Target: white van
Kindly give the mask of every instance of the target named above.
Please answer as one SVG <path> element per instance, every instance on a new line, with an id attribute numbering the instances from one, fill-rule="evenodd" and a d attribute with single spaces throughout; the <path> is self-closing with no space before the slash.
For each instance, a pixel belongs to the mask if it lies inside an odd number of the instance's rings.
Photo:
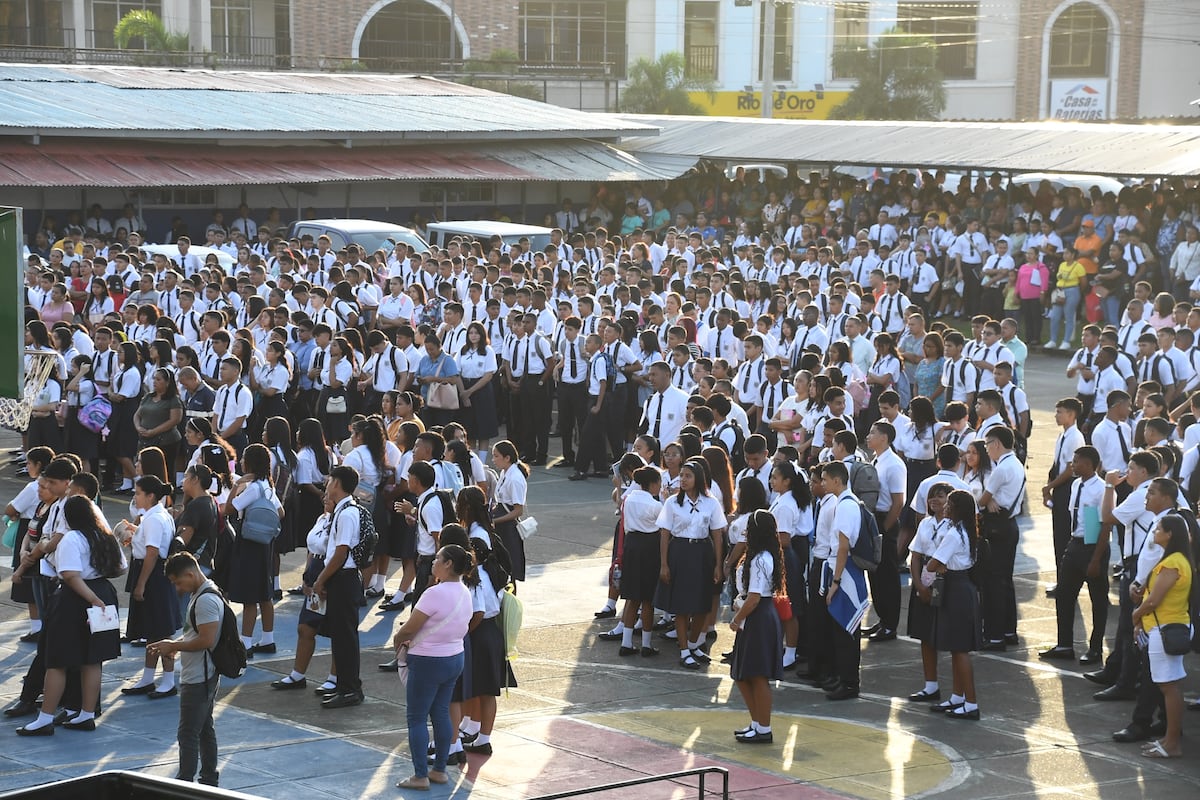
<path id="1" fill-rule="evenodd" d="M 356 243 L 371 253 L 379 249 L 390 251 L 399 243 L 410 245 L 418 252 L 428 251 L 428 246 L 413 229 L 387 222 L 361 219 L 316 219 L 292 223 L 289 232 L 289 238 L 300 238 L 309 234 L 314 242 L 322 235 L 329 236 L 333 251 L 340 250 L 350 243 Z"/>
<path id="2" fill-rule="evenodd" d="M 429 242 L 434 247 L 444 248 L 455 237 L 467 237 L 484 243 L 488 242 L 494 237 L 499 237 L 503 242 L 506 250 L 524 237 L 528 237 L 531 252 L 541 252 L 550 241 L 551 229 L 539 226 L 482 220 L 468 221 L 434 222 L 427 226 Z"/>

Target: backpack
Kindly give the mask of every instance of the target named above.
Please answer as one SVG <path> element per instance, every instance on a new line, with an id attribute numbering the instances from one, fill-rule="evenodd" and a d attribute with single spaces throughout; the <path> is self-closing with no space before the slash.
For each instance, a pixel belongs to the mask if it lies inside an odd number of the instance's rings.
<path id="1" fill-rule="evenodd" d="M 597 352 L 600 355 L 604 370 L 603 379 L 607 381 L 608 390 L 611 391 L 615 385 L 616 379 L 616 366 L 610 354 L 606 350 L 602 349 Z"/>
<path id="2" fill-rule="evenodd" d="M 899 373 L 899 379 L 896 383 L 896 390 L 899 396 L 900 408 L 904 409 L 908 408 L 912 398 L 912 386 L 906 371 L 902 364 Z"/>
<path id="3" fill-rule="evenodd" d="M 371 565 L 379 540 L 379 536 L 375 526 L 373 514 L 359 502 L 352 498 L 351 502 L 359 509 L 359 542 L 350 550 L 349 558 L 353 560 L 356 567 L 361 570 Z"/>
<path id="4" fill-rule="evenodd" d="M 500 617 L 501 627 L 504 637 L 506 660 L 515 658 L 519 655 L 516 646 L 519 633 L 522 626 L 524 609 L 522 601 L 510 591 L 506 589 L 501 594 L 501 612 Z"/>
<path id="5" fill-rule="evenodd" d="M 102 431 L 112 414 L 113 409 L 110 401 L 102 396 L 97 396 L 78 410 L 77 419 L 82 426 L 93 433 L 98 433 Z"/>
<path id="6" fill-rule="evenodd" d="M 293 478 L 293 472 L 284 459 L 276 454 L 273 480 L 276 494 L 286 511 L 295 500 L 297 492 L 297 486 Z"/>
<path id="7" fill-rule="evenodd" d="M 261 483 L 257 485 L 260 490 L 259 497 L 246 508 L 243 514 L 240 536 L 244 539 L 251 542 L 269 545 L 279 535 L 281 528 L 281 519 L 274 503 Z"/>
<path id="8" fill-rule="evenodd" d="M 450 486 L 439 491 L 439 493 L 443 491 L 450 492 L 451 499 L 461 491 L 464 485 L 464 477 L 457 465 L 440 459 L 429 462 L 433 467 L 436 475 L 440 475 L 445 483 Z M 448 519 L 454 519 L 455 515 L 451 512 Z"/>
<path id="9" fill-rule="evenodd" d="M 850 396 L 853 402 L 852 413 L 855 414 L 862 412 L 869 406 L 870 397 L 870 393 L 865 381 L 857 380 L 846 380 L 845 390 Z"/>
<path id="10" fill-rule="evenodd" d="M 858 538 L 850 549 L 849 556 L 856 565 L 865 572 L 870 572 L 876 569 L 881 561 L 883 544 L 882 537 L 874 513 L 860 500 L 856 500 L 860 513 L 860 528 Z"/>
<path id="11" fill-rule="evenodd" d="M 205 589 L 196 595 L 196 599 L 205 594 L 214 594 L 221 599 L 223 607 L 223 615 L 217 640 L 207 652 L 218 674 L 225 677 L 234 678 L 241 677 L 247 665 L 247 656 L 246 649 L 240 638 L 237 616 L 220 591 L 216 589 Z M 197 629 L 194 598 L 190 611 L 190 621 L 194 632 Z M 204 663 L 206 682 L 207 682 L 208 659 Z"/>
<path id="12" fill-rule="evenodd" d="M 417 513 L 418 521 L 420 518 L 420 514 L 425 505 L 435 497 L 440 501 L 441 505 L 443 520 L 443 525 L 451 524 L 457 521 L 457 517 L 454 508 L 454 496 L 449 490 L 443 489 L 434 489 L 432 497 L 428 498 L 418 507 Z"/>
<path id="13" fill-rule="evenodd" d="M 850 483 L 849 487 L 852 493 L 871 511 L 876 507 L 881 490 L 881 486 L 877 470 L 873 465 L 863 461 L 856 460 L 849 463 Z"/>
<path id="14" fill-rule="evenodd" d="M 718 434 L 713 436 L 712 443 L 728 451 L 732 471 L 736 474 L 746 467 L 744 452 L 745 435 L 736 421 L 730 418 L 726 420 L 729 429 L 733 430 L 735 439 L 732 448 L 728 448 Z"/>
<path id="15" fill-rule="evenodd" d="M 476 551 L 476 557 L 480 567 L 486 571 L 491 582 L 496 591 L 500 591 L 510 583 L 512 570 L 511 559 L 501 539 L 495 533 L 490 533 L 490 547 L 483 547 Z M 478 539 L 471 539 L 472 543 L 476 545 L 483 545 Z"/>

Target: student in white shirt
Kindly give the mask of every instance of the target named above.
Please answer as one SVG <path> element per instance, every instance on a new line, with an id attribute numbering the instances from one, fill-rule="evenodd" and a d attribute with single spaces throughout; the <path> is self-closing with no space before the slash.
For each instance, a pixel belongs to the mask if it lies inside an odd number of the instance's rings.
<path id="1" fill-rule="evenodd" d="M 624 540 L 621 562 L 620 596 L 626 603 L 622 617 L 622 644 L 618 655 L 629 656 L 639 653 L 644 657 L 651 657 L 659 653 L 651 644 L 654 624 L 654 599 L 661 571 L 660 554 L 660 535 L 657 521 L 663 505 L 659 498 L 662 483 L 661 474 L 657 468 L 646 465 L 632 473 L 635 486 L 622 498 L 621 509 L 624 525 Z M 640 649 L 635 649 L 633 641 L 634 628 L 639 615 L 642 623 Z"/>

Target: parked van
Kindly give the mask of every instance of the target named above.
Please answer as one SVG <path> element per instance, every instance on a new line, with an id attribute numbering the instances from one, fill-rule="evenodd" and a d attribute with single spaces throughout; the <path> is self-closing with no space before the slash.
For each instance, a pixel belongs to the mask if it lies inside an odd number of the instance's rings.
<path id="1" fill-rule="evenodd" d="M 413 229 L 387 222 L 361 219 L 322 219 L 294 222 L 289 229 L 289 238 L 301 238 L 306 235 L 311 235 L 314 242 L 322 235 L 329 236 L 334 252 L 352 242 L 366 249 L 369 254 L 379 249 L 392 250 L 395 242 L 410 245 L 418 252 L 429 251 L 429 246 Z"/>
<path id="2" fill-rule="evenodd" d="M 469 221 L 435 222 L 427 225 L 430 244 L 443 249 L 455 236 L 466 237 L 486 243 L 494 237 L 500 237 L 506 249 L 517 243 L 523 237 L 528 237 L 531 251 L 536 252 L 541 251 L 550 241 L 551 229 L 539 226 L 481 220 Z"/>

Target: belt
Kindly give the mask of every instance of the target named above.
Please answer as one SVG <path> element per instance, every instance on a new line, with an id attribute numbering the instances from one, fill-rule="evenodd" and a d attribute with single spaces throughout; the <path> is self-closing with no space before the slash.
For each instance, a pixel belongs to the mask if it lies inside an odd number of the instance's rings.
<path id="1" fill-rule="evenodd" d="M 627 530 L 626 533 L 629 534 L 654 535 L 658 534 L 658 531 L 641 531 Z"/>
<path id="2" fill-rule="evenodd" d="M 690 544 L 703 543 L 707 542 L 711 543 L 711 539 L 709 537 L 701 538 L 695 538 L 672 536 L 672 541 L 676 541 Z"/>
<path id="3" fill-rule="evenodd" d="M 932 458 L 928 459 L 906 459 L 907 462 L 913 464 L 918 464 L 923 465 L 936 463 L 936 459 Z"/>

